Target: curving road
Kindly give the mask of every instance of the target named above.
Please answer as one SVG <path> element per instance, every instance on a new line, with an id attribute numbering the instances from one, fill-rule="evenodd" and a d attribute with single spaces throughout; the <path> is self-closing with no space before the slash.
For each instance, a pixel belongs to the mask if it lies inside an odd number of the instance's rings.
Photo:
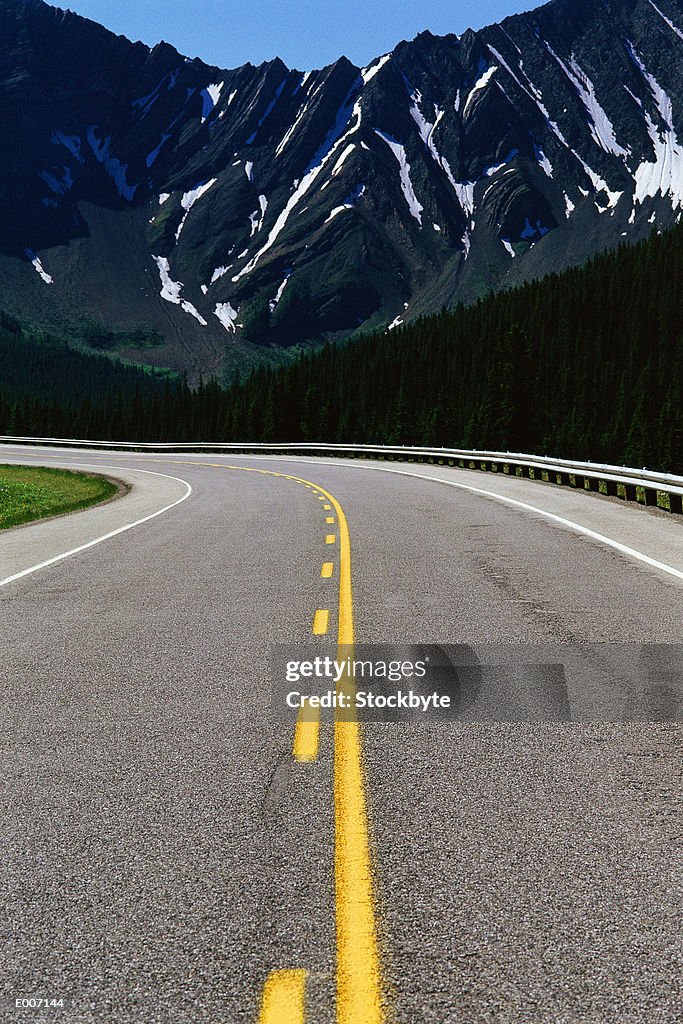
<path id="1" fill-rule="evenodd" d="M 5 991 L 0 1020 L 75 1024 L 293 1024 L 319 1022 L 341 1024 L 670 1024 L 681 1019 L 681 698 L 670 645 L 683 643 L 683 523 L 664 514 L 542 484 L 446 468 L 314 459 L 123 454 L 0 446 L 0 461 L 98 468 L 133 485 L 128 495 L 105 506 L 0 534 L 3 909 L 0 927 L 0 973 Z M 275 643 L 322 649 L 348 627 L 352 615 L 357 643 L 469 645 L 481 661 L 505 665 L 518 645 L 533 645 L 546 663 L 566 659 L 567 721 L 493 705 L 456 721 L 320 726 L 309 762 L 293 757 L 293 727 L 271 715 L 270 652 Z M 656 643 L 649 697 L 624 682 L 644 643 Z M 598 688 L 590 671 L 606 650 L 622 658 L 611 689 Z M 63 1008 L 16 1008 L 16 999 L 64 999 Z M 344 566 L 344 526 L 350 536 L 350 563 Z"/>

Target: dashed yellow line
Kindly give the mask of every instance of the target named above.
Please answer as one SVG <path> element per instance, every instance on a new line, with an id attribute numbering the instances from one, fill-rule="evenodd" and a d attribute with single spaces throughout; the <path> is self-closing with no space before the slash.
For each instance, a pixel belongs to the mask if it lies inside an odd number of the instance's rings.
<path id="1" fill-rule="evenodd" d="M 331 578 L 333 571 L 333 562 L 326 562 L 322 564 L 321 575 L 322 578 Z"/>
<path id="2" fill-rule="evenodd" d="M 259 1016 L 259 1024 L 304 1024 L 305 1016 L 305 985 L 307 971 L 295 969 L 274 971 L 268 977 L 263 988 L 262 1001 Z"/>
<path id="3" fill-rule="evenodd" d="M 328 516 L 330 517 L 326 517 L 326 523 L 329 524 L 333 524 L 334 522 L 335 521 L 333 516 Z"/>
<path id="4" fill-rule="evenodd" d="M 362 759 L 360 724 L 356 720 L 336 720 L 334 726 L 335 886 L 337 965 L 336 980 L 336 1024 L 384 1024 L 375 901 L 371 862 L 365 780 Z M 284 970 L 272 973 L 265 983 L 259 1024 L 304 1024 L 306 971 Z M 354 637 L 350 537 L 345 514 L 336 499 L 322 488 L 318 488 L 329 503 L 322 506 L 327 510 L 335 509 L 339 530 L 339 570 L 338 659 L 353 658 Z M 191 464 L 281 477 L 285 474 L 249 467 L 201 462 Z M 287 477 L 313 490 L 314 485 L 300 477 Z M 352 690 L 355 681 L 351 678 L 343 681 L 343 686 Z M 326 537 L 327 545 L 336 542 L 333 534 Z"/>
<path id="5" fill-rule="evenodd" d="M 314 635 L 324 635 L 328 632 L 329 618 L 329 610 L 325 609 L 318 609 L 315 613 L 313 624 L 313 631 Z"/>
<path id="6" fill-rule="evenodd" d="M 303 705 L 299 710 L 295 731 L 295 735 L 293 747 L 293 755 L 295 760 L 300 763 L 310 763 L 315 761 L 318 755 L 319 741 L 320 708 Z"/>

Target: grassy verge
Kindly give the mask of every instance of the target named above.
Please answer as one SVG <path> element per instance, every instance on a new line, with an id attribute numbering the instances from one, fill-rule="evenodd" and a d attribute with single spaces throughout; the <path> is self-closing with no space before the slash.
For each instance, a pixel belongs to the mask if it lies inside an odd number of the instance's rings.
<path id="1" fill-rule="evenodd" d="M 0 465 L 0 530 L 39 519 L 85 508 L 112 497 L 117 491 L 116 485 L 101 477 L 71 471 L 29 466 L 10 465 Z"/>

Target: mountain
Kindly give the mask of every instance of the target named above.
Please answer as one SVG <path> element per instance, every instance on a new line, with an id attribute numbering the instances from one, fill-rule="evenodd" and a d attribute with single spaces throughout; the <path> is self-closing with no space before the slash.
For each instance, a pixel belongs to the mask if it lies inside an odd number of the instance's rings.
<path id="1" fill-rule="evenodd" d="M 0 435 L 64 437 L 155 442 L 203 441 L 372 443 L 527 452 L 654 468 L 680 474 L 683 469 L 683 426 L 679 413 L 683 399 L 683 304 L 674 283 L 683 279 L 683 224 L 596 256 L 583 265 L 487 297 L 471 305 L 425 317 L 390 332 L 383 328 L 340 345 L 329 343 L 286 365 L 257 367 L 246 379 L 222 389 L 214 379 L 191 388 L 181 380 L 149 373 L 33 335 L 3 314 L 0 318 Z"/>
<path id="2" fill-rule="evenodd" d="M 0 124 L 5 152 L 0 174 L 0 307 L 38 327 L 70 332 L 82 346 L 153 365 L 229 378 L 234 368 L 273 359 L 329 339 L 404 321 L 581 262 L 600 250 L 672 225 L 683 204 L 683 1 L 672 0 L 560 0 L 476 32 L 437 37 L 425 32 L 360 70 L 344 57 L 323 70 L 301 73 L 277 61 L 227 71 L 185 58 L 165 42 L 151 49 L 39 0 L 0 0 Z"/>

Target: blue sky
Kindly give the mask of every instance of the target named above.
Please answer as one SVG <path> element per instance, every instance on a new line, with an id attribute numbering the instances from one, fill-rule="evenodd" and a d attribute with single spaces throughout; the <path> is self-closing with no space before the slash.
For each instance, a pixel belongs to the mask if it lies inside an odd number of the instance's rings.
<path id="1" fill-rule="evenodd" d="M 97 21 L 116 32 L 152 45 L 163 38 L 187 56 L 199 56 L 208 63 L 224 67 L 234 67 L 251 60 L 254 65 L 279 55 L 289 66 L 304 70 L 325 65 L 344 53 L 356 64 L 365 65 L 373 58 L 391 49 L 401 39 L 409 39 L 425 28 L 436 34 L 461 33 L 468 27 L 477 28 L 539 4 L 522 0 L 166 0 L 165 0 L 50 0 L 54 6 L 66 8 Z"/>

